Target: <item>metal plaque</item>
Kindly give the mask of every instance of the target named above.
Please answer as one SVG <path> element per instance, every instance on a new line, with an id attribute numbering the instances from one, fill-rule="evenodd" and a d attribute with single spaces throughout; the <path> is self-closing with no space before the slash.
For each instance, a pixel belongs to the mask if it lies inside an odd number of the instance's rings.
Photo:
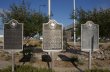
<path id="1" fill-rule="evenodd" d="M 58 24 L 55 20 L 49 20 L 49 22 L 48 23 L 44 23 L 43 26 L 43 50 L 46 51 L 61 51 L 63 46 L 63 29 L 62 25 Z"/>
<path id="2" fill-rule="evenodd" d="M 83 51 L 87 51 L 91 50 L 94 51 L 98 50 L 99 46 L 99 25 L 98 24 L 94 24 L 92 21 L 87 21 L 86 24 L 82 24 L 81 27 L 81 50 Z"/>
<path id="3" fill-rule="evenodd" d="M 23 38 L 23 24 L 22 23 L 18 23 L 18 21 L 17 21 L 13 19 L 7 23 L 4 24 L 4 49 L 7 50 L 19 50 L 23 48 L 23 42 L 22 44 L 23 40 L 22 42 Z"/>

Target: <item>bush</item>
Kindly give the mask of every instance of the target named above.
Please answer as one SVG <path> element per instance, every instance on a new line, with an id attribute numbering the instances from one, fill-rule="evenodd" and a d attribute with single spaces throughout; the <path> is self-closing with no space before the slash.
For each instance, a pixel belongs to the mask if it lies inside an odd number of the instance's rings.
<path id="1" fill-rule="evenodd" d="M 26 46 L 34 46 L 41 47 L 42 42 L 40 40 L 32 39 L 27 39 L 29 40 L 24 40 L 24 44 L 26 44 Z"/>
<path id="2" fill-rule="evenodd" d="M 56 72 L 50 69 L 42 68 L 38 68 L 28 65 L 23 65 L 21 66 L 16 66 L 15 71 L 18 72 Z M 0 70 L 0 72 L 11 72 L 11 66 L 7 68 L 5 68 Z"/>

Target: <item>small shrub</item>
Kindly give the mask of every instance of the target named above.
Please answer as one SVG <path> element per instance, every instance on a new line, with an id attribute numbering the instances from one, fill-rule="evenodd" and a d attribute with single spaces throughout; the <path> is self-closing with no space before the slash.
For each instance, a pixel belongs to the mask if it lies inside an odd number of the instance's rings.
<path id="1" fill-rule="evenodd" d="M 39 40 L 34 39 L 30 39 L 28 40 L 24 40 L 24 44 L 26 44 L 26 46 L 40 46 L 41 47 L 42 42 Z"/>

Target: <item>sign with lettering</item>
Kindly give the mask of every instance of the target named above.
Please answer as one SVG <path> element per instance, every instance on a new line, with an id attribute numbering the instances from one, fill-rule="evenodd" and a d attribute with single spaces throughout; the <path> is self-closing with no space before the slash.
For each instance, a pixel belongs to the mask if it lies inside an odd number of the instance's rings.
<path id="1" fill-rule="evenodd" d="M 62 25 L 61 25 L 54 20 L 49 20 L 49 22 L 48 23 L 44 23 L 43 26 L 43 50 L 46 51 L 61 51 L 63 46 L 63 29 Z"/>
<path id="2" fill-rule="evenodd" d="M 99 25 L 98 24 L 94 24 L 92 21 L 87 21 L 86 24 L 82 24 L 81 27 L 81 50 L 83 51 L 87 51 L 91 50 L 94 51 L 98 50 L 99 46 Z"/>
<path id="3" fill-rule="evenodd" d="M 4 24 L 4 49 L 7 50 L 19 50 L 23 48 L 23 43 L 21 42 L 23 42 L 22 38 L 23 40 L 23 24 L 22 23 L 18 23 L 18 21 L 13 19 L 7 23 Z"/>

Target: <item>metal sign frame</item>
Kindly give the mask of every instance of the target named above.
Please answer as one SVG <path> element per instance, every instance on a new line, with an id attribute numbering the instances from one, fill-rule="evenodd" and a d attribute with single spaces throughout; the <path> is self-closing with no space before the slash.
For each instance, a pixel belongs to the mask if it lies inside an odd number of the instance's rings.
<path id="1" fill-rule="evenodd" d="M 88 53 L 91 49 L 91 51 L 95 51 L 100 50 L 98 49 L 99 47 L 99 25 L 98 24 L 94 24 L 92 21 L 88 21 L 84 24 L 81 24 L 81 49 L 83 51 L 87 51 Z M 98 33 L 97 36 L 98 39 L 97 40 L 98 44 L 97 42 L 97 48 L 94 48 L 93 46 L 93 50 L 91 48 L 85 49 L 87 48 L 83 48 L 83 28 L 82 27 L 84 26 L 88 26 L 88 28 L 91 29 L 92 25 L 95 26 L 97 26 L 98 29 L 97 30 Z M 94 31 L 93 33 L 93 38 L 94 36 Z M 91 28 L 89 28 L 89 27 L 90 27 Z M 91 37 L 92 37 L 92 36 L 91 35 Z M 92 46 L 92 45 L 91 44 L 91 46 Z"/>
<path id="2" fill-rule="evenodd" d="M 9 21 L 8 23 L 4 23 L 4 29 L 5 29 L 5 25 L 7 25 L 7 24 L 9 25 L 9 24 L 11 24 L 12 22 L 17 23 L 17 25 L 22 25 L 22 48 L 19 49 L 16 49 L 16 48 L 15 49 L 13 48 L 12 49 L 6 49 L 4 48 L 5 46 L 3 48 L 3 50 L 5 50 L 5 51 L 12 51 L 13 50 L 13 51 L 22 51 L 23 50 L 23 23 L 19 23 L 17 20 L 13 19 Z M 5 39 L 5 36 L 4 36 L 4 39 Z M 5 43 L 5 40 L 4 40 L 4 43 Z M 5 32 L 5 30 L 4 31 Z M 4 34 L 5 35 L 5 33 Z M 3 45 L 4 45 L 4 44 Z"/>
<path id="3" fill-rule="evenodd" d="M 61 41 L 62 46 L 60 50 L 55 50 L 49 49 L 51 50 L 47 50 L 44 48 L 44 44 L 43 42 L 42 47 L 43 51 L 50 52 L 58 52 L 63 50 L 63 25 L 59 23 L 58 24 L 55 20 L 51 19 L 50 19 L 48 23 L 43 23 L 43 33 L 44 31 L 44 27 L 45 25 L 49 25 L 51 23 L 55 23 L 57 25 L 61 25 L 61 31 L 62 29 L 61 33 L 62 31 L 61 36 L 62 41 L 61 39 L 62 43 Z M 43 40 L 42 40 L 44 43 L 44 33 L 43 36 Z"/>

